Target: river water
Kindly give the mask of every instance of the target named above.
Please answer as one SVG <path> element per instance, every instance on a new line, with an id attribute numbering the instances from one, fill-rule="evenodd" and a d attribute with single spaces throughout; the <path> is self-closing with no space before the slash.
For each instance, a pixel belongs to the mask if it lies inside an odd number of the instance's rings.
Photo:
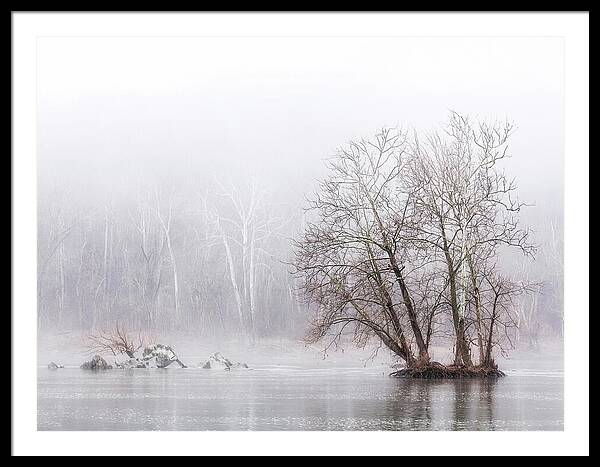
<path id="1" fill-rule="evenodd" d="M 467 380 L 425 381 L 389 378 L 389 367 L 316 367 L 260 364 L 249 370 L 203 370 L 199 368 L 152 370 L 116 370 L 101 372 L 84 371 L 75 367 L 52 371 L 40 366 L 38 373 L 38 430 L 563 430 L 563 371 L 551 362 L 545 365 L 521 361 L 506 368 L 507 377 L 497 380 Z"/>

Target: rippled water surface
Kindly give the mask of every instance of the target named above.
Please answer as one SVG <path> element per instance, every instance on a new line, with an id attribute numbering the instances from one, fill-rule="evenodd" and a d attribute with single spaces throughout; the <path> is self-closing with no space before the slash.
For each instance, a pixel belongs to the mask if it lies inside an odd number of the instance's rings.
<path id="1" fill-rule="evenodd" d="M 38 374 L 38 429 L 43 430 L 563 430 L 563 370 L 521 368 L 507 371 L 508 377 L 498 380 L 422 381 L 391 378 L 382 368 L 305 368 L 300 366 L 262 365 L 250 370 L 226 371 L 194 368 L 157 370 L 115 370 L 96 373 L 68 367 L 57 371 L 40 368 Z"/>

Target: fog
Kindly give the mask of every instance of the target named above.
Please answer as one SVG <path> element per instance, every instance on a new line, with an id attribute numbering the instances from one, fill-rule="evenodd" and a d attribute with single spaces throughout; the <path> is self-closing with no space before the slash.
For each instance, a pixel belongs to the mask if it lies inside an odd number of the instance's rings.
<path id="1" fill-rule="evenodd" d="M 535 320 L 546 339 L 562 336 L 563 124 L 563 41 L 558 38 L 348 38 L 246 37 L 38 38 L 38 77 L 39 325 L 42 330 L 79 330 L 108 326 L 117 319 L 135 328 L 187 330 L 203 335 L 236 337 L 242 332 L 237 317 L 241 299 L 256 311 L 258 337 L 302 337 L 310 310 L 296 297 L 296 285 L 289 272 L 292 239 L 302 231 L 305 200 L 325 173 L 325 160 L 347 141 L 371 136 L 384 126 L 426 130 L 442 126 L 451 110 L 483 120 L 510 119 L 518 126 L 510 144 L 506 171 L 517 179 L 519 197 L 531 205 L 521 213 L 522 223 L 534 229 L 539 259 L 524 265 L 524 259 L 506 259 L 507 269 L 545 283 Z M 253 211 L 253 228 L 245 231 L 243 215 Z M 253 251 L 244 250 L 244 235 L 254 238 Z"/>

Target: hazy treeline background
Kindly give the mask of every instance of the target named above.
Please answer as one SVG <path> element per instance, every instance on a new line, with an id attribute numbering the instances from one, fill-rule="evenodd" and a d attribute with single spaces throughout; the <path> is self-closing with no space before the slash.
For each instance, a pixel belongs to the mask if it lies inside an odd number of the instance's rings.
<path id="1" fill-rule="evenodd" d="M 123 173 L 112 181 L 110 187 L 92 180 L 44 180 L 40 183 L 38 255 L 39 326 L 43 329 L 91 329 L 108 326 L 118 321 L 134 329 L 186 330 L 212 336 L 231 336 L 240 335 L 300 337 L 310 313 L 298 295 L 289 263 L 292 259 L 292 239 L 297 237 L 304 223 L 303 196 L 292 189 L 268 190 L 253 176 L 225 182 L 215 176 L 204 177 L 191 170 L 177 178 L 152 176 L 144 177 L 145 183 L 134 176 Z M 516 280 L 542 282 L 541 294 L 525 295 L 516 305 L 521 333 L 528 344 L 535 345 L 541 336 L 560 336 L 562 332 L 562 218 L 543 215 L 536 219 L 539 209 L 525 208 L 522 223 L 533 228 L 538 250 L 536 261 L 508 257 L 503 259 L 504 266 Z"/>
<path id="2" fill-rule="evenodd" d="M 290 240 L 301 226 L 302 213 L 276 198 L 251 178 L 237 185 L 213 180 L 204 185 L 192 177 L 178 183 L 132 183 L 91 200 L 62 182 L 45 188 L 39 204 L 39 327 L 85 329 L 101 327 L 117 321 L 136 329 L 191 330 L 210 335 L 235 335 L 252 327 L 257 336 L 287 336 L 299 334 L 306 315 L 297 299 L 294 281 L 288 271 L 291 258 Z"/>
<path id="3" fill-rule="evenodd" d="M 446 119 L 449 109 L 477 117 L 511 119 L 517 126 L 506 171 L 516 177 L 520 199 L 533 205 L 522 212 L 523 225 L 532 227 L 538 250 L 536 262 L 508 257 L 502 263 L 513 277 L 542 282 L 542 293 L 515 304 L 519 317 L 522 343 L 536 345 L 537 338 L 562 336 L 563 172 L 562 41 L 553 39 L 449 38 L 252 38 L 41 38 L 38 43 L 38 319 L 40 330 L 85 330 L 109 326 L 117 320 L 132 328 L 188 331 L 207 336 L 236 336 L 240 335 L 302 337 L 309 312 L 297 297 L 288 262 L 292 259 L 292 242 L 303 228 L 305 199 L 325 172 L 324 160 L 349 140 L 372 135 L 383 126 L 434 128 Z"/>

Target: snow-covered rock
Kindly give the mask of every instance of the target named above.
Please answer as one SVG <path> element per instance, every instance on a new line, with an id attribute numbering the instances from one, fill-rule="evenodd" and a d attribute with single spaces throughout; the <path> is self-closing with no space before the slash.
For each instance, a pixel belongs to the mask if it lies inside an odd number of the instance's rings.
<path id="1" fill-rule="evenodd" d="M 144 362 L 136 358 L 132 358 L 122 361 L 115 361 L 115 367 L 121 369 L 146 368 L 146 366 Z"/>
<path id="2" fill-rule="evenodd" d="M 170 346 L 166 346 L 162 344 L 154 344 L 143 349 L 142 355 L 135 355 L 134 358 L 127 359 L 119 362 L 115 362 L 115 366 L 120 369 L 147 368 L 165 368 L 177 361 L 180 367 L 185 368 L 186 366 L 180 361 L 178 357 Z"/>
<path id="3" fill-rule="evenodd" d="M 220 352 L 215 352 L 217 353 L 212 354 L 206 362 L 199 366 L 203 369 L 220 369 L 229 370 L 234 369 L 249 368 L 246 363 L 234 363 L 230 360 L 222 355 Z"/>
<path id="4" fill-rule="evenodd" d="M 59 369 L 65 367 L 63 365 L 57 364 L 56 363 L 52 361 L 47 366 L 48 369 L 53 370 Z"/>
<path id="5" fill-rule="evenodd" d="M 103 370 L 112 369 L 112 366 L 105 361 L 101 356 L 95 355 L 90 362 L 84 362 L 80 367 L 81 369 L 92 370 Z"/>
<path id="6" fill-rule="evenodd" d="M 143 352 L 142 358 L 146 364 L 146 367 L 162 368 L 166 367 L 177 359 L 177 358 L 171 347 L 160 344 L 156 344 L 145 348 Z"/>

